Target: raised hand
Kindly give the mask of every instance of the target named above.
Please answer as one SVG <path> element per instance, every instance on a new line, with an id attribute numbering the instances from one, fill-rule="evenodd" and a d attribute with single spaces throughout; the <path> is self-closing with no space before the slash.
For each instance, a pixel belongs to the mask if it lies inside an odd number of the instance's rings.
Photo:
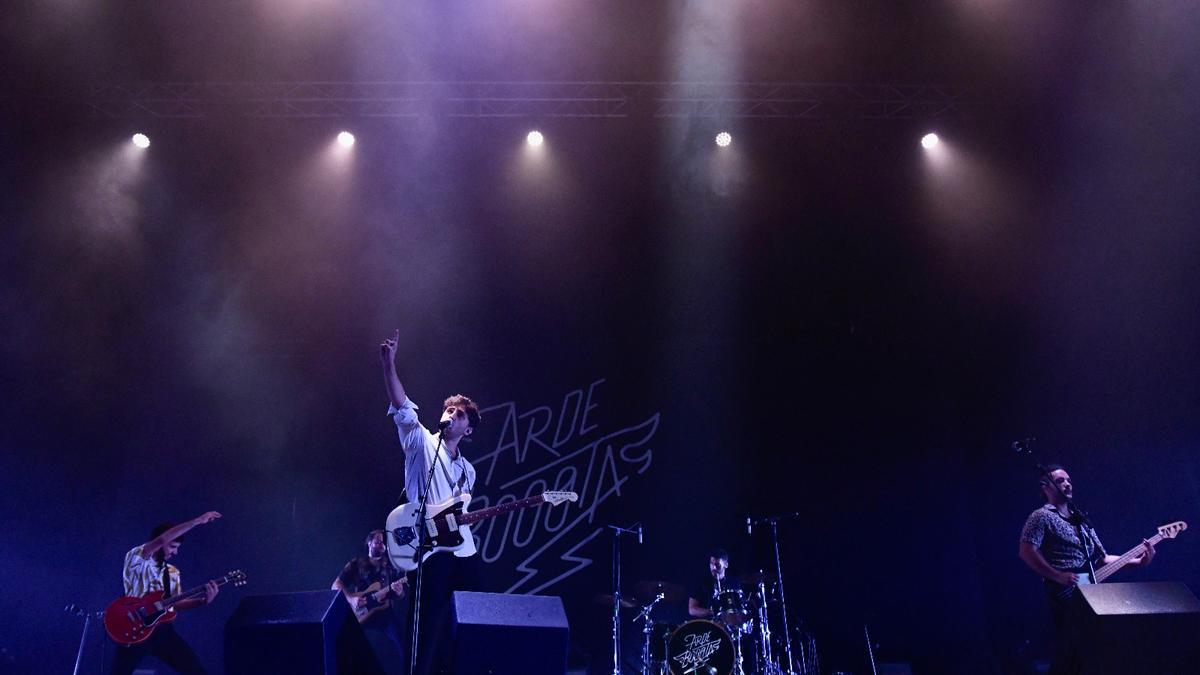
<path id="1" fill-rule="evenodd" d="M 209 511 L 193 519 L 193 523 L 196 525 L 206 524 L 222 517 L 220 513 L 215 511 Z"/>
<path id="2" fill-rule="evenodd" d="M 380 346 L 380 359 L 386 364 L 393 364 L 395 358 L 399 336 L 399 331 L 397 328 L 391 338 L 385 339 Z"/>

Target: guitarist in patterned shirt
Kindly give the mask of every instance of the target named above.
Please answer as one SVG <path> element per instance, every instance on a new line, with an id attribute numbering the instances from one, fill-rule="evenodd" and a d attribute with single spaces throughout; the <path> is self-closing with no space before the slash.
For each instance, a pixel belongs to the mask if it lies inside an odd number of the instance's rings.
<path id="1" fill-rule="evenodd" d="M 199 525 L 208 523 L 221 517 L 220 513 L 211 511 L 178 525 L 163 523 L 151 532 L 149 541 L 132 549 L 126 554 L 123 573 L 124 588 L 126 596 L 141 597 L 153 591 L 166 591 L 164 598 L 181 591 L 179 568 L 167 563 L 178 551 L 184 534 Z M 180 673 L 187 675 L 203 674 L 205 671 L 193 649 L 179 636 L 170 622 L 158 626 L 148 640 L 143 643 L 130 646 L 118 645 L 110 674 L 115 675 L 130 675 L 146 656 L 152 655 Z M 210 604 L 219 592 L 217 584 L 211 581 L 206 584 L 204 598 L 182 600 L 174 606 L 177 611 Z M 164 579 L 170 587 L 164 588 Z"/>
<path id="2" fill-rule="evenodd" d="M 332 588 L 341 591 L 353 609 L 384 672 L 389 674 L 405 672 L 405 658 L 402 601 L 407 593 L 407 578 L 391 564 L 387 551 L 384 530 L 373 530 L 366 537 L 367 556 L 352 559 L 333 582 Z"/>

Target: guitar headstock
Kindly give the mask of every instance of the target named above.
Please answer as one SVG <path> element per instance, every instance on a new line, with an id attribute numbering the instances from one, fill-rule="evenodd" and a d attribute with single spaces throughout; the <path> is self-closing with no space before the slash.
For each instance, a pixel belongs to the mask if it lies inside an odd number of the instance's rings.
<path id="1" fill-rule="evenodd" d="M 542 494 L 543 501 L 552 505 L 557 505 L 565 501 L 575 502 L 579 499 L 577 493 L 566 491 L 547 491 Z"/>
<path id="2" fill-rule="evenodd" d="M 241 570 L 235 570 L 228 573 L 222 578 L 221 583 L 228 583 L 234 586 L 241 586 L 246 584 L 247 580 L 247 576 L 245 572 Z"/>
<path id="3" fill-rule="evenodd" d="M 1181 532 L 1187 528 L 1186 522 L 1182 521 L 1177 521 L 1172 523 L 1158 527 L 1158 533 L 1165 539 L 1172 539 L 1176 537 L 1179 532 Z"/>

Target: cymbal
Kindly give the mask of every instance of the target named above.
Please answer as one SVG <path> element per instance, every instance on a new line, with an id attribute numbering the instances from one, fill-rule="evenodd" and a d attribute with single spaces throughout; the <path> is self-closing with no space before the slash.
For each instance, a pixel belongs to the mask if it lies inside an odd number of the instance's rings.
<path id="1" fill-rule="evenodd" d="M 751 586 L 755 586 L 761 581 L 769 584 L 776 581 L 776 577 L 772 574 L 765 574 L 762 572 L 751 572 L 740 575 L 739 579 L 744 585 Z"/>
<path id="2" fill-rule="evenodd" d="M 637 582 L 634 586 L 634 590 L 639 600 L 648 603 L 654 600 L 659 593 L 664 594 L 664 601 L 670 603 L 686 601 L 687 593 L 682 586 L 666 581 L 650 580 Z"/>
<path id="3" fill-rule="evenodd" d="M 611 607 L 613 605 L 614 597 L 612 594 L 599 594 L 593 597 L 594 602 Z M 633 602 L 622 598 L 619 605 L 623 608 L 632 608 L 637 605 Z"/>

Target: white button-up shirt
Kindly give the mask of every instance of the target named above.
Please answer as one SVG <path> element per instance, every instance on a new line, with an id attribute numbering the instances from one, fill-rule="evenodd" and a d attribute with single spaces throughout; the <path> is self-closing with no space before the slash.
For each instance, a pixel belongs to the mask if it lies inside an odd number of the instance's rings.
<path id="1" fill-rule="evenodd" d="M 459 452 L 457 459 L 452 460 L 439 439 L 420 424 L 416 412 L 418 407 L 411 399 L 407 398 L 399 408 L 389 404 L 388 413 L 396 424 L 401 445 L 405 454 L 405 488 L 409 502 L 418 502 L 428 479 L 430 463 L 434 462 L 435 452 L 437 459 L 430 490 L 429 504 L 439 504 L 463 493 L 472 493 L 476 476 L 475 468 Z"/>

